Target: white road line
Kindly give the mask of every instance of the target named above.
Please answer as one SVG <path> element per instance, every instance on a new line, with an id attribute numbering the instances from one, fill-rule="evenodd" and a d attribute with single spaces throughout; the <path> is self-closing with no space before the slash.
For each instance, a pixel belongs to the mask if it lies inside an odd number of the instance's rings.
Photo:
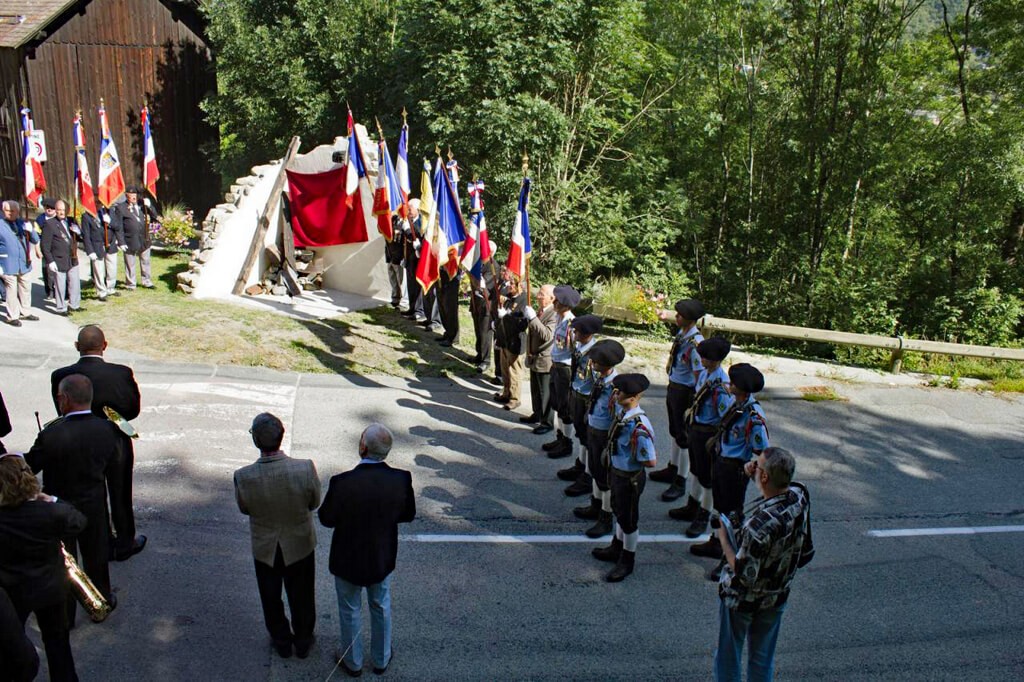
<path id="1" fill-rule="evenodd" d="M 411 534 L 398 536 L 400 540 L 411 542 L 434 543 L 466 543 L 489 544 L 542 544 L 587 543 L 606 542 L 610 536 L 594 539 L 581 535 L 548 535 L 444 534 Z M 645 535 L 641 532 L 640 543 L 694 543 L 706 541 L 710 537 L 706 534 L 695 538 L 689 538 L 683 535 Z"/>
<path id="2" fill-rule="evenodd" d="M 871 530 L 866 532 L 866 536 L 879 538 L 925 536 L 960 535 L 968 535 L 994 533 L 1001 533 L 1024 532 L 1024 524 L 1015 526 L 994 526 L 970 527 L 924 528 L 880 530 Z"/>

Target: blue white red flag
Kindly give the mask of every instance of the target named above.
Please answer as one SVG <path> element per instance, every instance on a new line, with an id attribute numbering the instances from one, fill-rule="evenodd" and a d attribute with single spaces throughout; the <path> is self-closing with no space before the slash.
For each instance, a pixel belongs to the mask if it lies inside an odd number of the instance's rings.
<path id="1" fill-rule="evenodd" d="M 449 161 L 447 174 L 438 164 L 438 171 L 434 177 L 435 188 L 437 220 L 440 229 L 444 234 L 447 244 L 447 252 L 440 252 L 440 262 L 450 277 L 454 277 L 458 271 L 460 263 L 460 250 L 466 239 L 466 229 L 452 175 L 457 179 L 457 163 L 453 160 Z"/>
<path id="2" fill-rule="evenodd" d="M 151 195 L 156 199 L 156 183 L 160 176 L 156 161 L 155 148 L 151 132 L 148 106 L 144 106 L 141 111 L 141 118 L 143 130 L 144 148 L 143 183 Z"/>
<path id="3" fill-rule="evenodd" d="M 75 164 L 74 168 L 75 192 L 78 203 L 85 211 L 98 218 L 96 202 L 85 151 L 86 137 L 81 119 L 80 113 L 76 113 L 73 119 L 73 140 L 75 148 Z"/>
<path id="4" fill-rule="evenodd" d="M 482 275 L 482 265 L 488 262 L 492 257 L 489 238 L 487 232 L 483 198 L 484 184 L 482 180 L 469 182 L 468 188 L 471 204 L 471 216 L 463 249 L 462 265 L 478 281 Z"/>
<path id="5" fill-rule="evenodd" d="M 365 162 L 352 113 L 349 108 L 347 125 L 348 135 L 348 149 L 345 191 L 345 201 L 346 211 L 343 223 L 343 232 L 352 235 L 367 235 L 362 241 L 368 240 L 367 225 L 368 217 L 373 215 L 373 192 L 369 185 Z"/>
<path id="6" fill-rule="evenodd" d="M 22 121 L 24 168 L 25 177 L 24 192 L 27 202 L 38 206 L 38 201 L 46 189 L 46 183 L 39 157 L 39 152 L 34 146 L 32 136 L 34 129 L 30 110 L 26 107 L 21 109 Z"/>
<path id="7" fill-rule="evenodd" d="M 111 136 L 104 105 L 101 99 L 99 111 L 101 130 L 101 147 L 99 163 L 98 197 L 102 205 L 108 208 L 125 193 L 125 184 L 116 147 Z"/>
<path id="8" fill-rule="evenodd" d="M 403 219 L 407 219 L 409 214 L 408 209 L 408 201 L 411 194 L 411 187 L 409 174 L 408 155 L 408 126 L 403 120 L 403 123 L 398 144 L 396 165 L 395 169 L 402 202 L 398 209 L 398 213 Z"/>
<path id="9" fill-rule="evenodd" d="M 437 191 L 440 186 L 436 181 L 432 184 L 430 176 L 431 172 L 429 163 L 425 158 L 421 179 L 421 197 L 420 214 L 423 221 L 423 243 L 420 260 L 417 267 L 416 278 L 421 285 L 425 294 L 438 281 L 442 254 L 448 254 L 447 240 L 437 221 Z M 435 179 L 439 179 L 443 172 L 442 160 L 439 155 L 436 164 Z"/>
<path id="10" fill-rule="evenodd" d="M 519 199 L 516 217 L 511 240 L 507 269 L 521 280 L 527 277 L 529 259 L 532 250 L 529 225 L 528 207 L 531 182 L 529 178 L 524 178 Z"/>
<path id="11" fill-rule="evenodd" d="M 378 172 L 374 198 L 373 213 L 377 217 L 378 231 L 390 242 L 393 238 L 392 215 L 397 213 L 402 205 L 402 196 L 398 187 L 398 181 L 393 167 L 391 163 L 386 141 L 382 138 L 378 146 Z"/>

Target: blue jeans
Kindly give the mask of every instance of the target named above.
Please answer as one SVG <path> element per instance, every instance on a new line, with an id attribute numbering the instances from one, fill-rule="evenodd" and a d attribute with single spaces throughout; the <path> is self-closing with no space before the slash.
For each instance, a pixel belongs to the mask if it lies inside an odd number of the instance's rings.
<path id="1" fill-rule="evenodd" d="M 729 609 L 720 600 L 720 625 L 718 646 L 714 662 L 714 679 L 718 682 L 740 682 L 743 647 L 749 632 L 750 646 L 747 670 L 747 682 L 769 682 L 773 679 L 775 650 L 785 605 L 753 612 L 742 612 Z"/>
<path id="2" fill-rule="evenodd" d="M 341 642 L 341 651 L 349 650 L 344 656 L 345 663 L 351 670 L 361 670 L 363 665 L 363 649 L 361 633 L 362 590 L 366 589 L 371 621 L 371 657 L 373 665 L 378 668 L 383 668 L 389 663 L 391 656 L 391 620 L 390 575 L 379 583 L 365 587 L 352 584 L 335 575 L 335 585 L 338 599 Z"/>

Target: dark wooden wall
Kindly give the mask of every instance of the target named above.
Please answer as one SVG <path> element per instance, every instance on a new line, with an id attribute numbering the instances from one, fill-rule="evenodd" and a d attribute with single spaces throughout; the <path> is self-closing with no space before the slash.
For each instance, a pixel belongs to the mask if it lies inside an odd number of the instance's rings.
<path id="1" fill-rule="evenodd" d="M 210 55 L 201 35 L 197 18 L 188 8 L 170 7 L 159 0 L 90 0 L 49 25 L 45 41 L 28 49 L 21 66 L 36 127 L 45 130 L 49 157 L 45 169 L 50 195 L 71 198 L 73 168 L 72 121 L 75 111 L 81 108 L 87 136 L 87 153 L 93 180 L 97 182 L 100 135 L 98 105 L 104 98 L 111 134 L 119 153 L 127 184 L 142 184 L 143 145 L 139 110 L 148 101 L 161 177 L 157 187 L 159 201 L 184 201 L 200 215 L 219 200 L 220 180 L 200 148 L 207 144 L 216 149 L 217 132 L 204 122 L 199 102 L 216 87 Z"/>

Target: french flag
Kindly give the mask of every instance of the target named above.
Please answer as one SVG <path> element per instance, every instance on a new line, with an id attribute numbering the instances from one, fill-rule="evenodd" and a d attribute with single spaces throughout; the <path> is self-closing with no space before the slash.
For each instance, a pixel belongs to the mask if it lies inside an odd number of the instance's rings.
<path id="1" fill-rule="evenodd" d="M 531 183 L 530 178 L 524 178 L 520 194 L 515 222 L 512 234 L 507 269 L 521 280 L 526 278 L 528 270 L 528 264 L 532 248 L 529 227 L 528 206 Z"/>
<path id="2" fill-rule="evenodd" d="M 438 164 L 438 171 L 435 175 L 435 182 L 438 186 L 435 190 L 437 198 L 436 205 L 437 218 L 439 226 L 445 237 L 447 250 L 441 252 L 441 264 L 445 269 L 450 277 L 455 277 L 460 265 L 460 250 L 466 240 L 466 229 L 459 202 L 456 186 L 458 179 L 458 169 L 457 162 L 449 160 L 447 174 Z"/>
<path id="3" fill-rule="evenodd" d="M 482 180 L 469 182 L 468 188 L 471 204 L 471 218 L 467 232 L 462 261 L 462 266 L 478 281 L 482 275 L 482 265 L 490 260 L 492 256 L 487 230 L 484 210 L 483 193 L 485 186 Z"/>
<path id="4" fill-rule="evenodd" d="M 155 148 L 151 132 L 148 106 L 144 106 L 141 111 L 141 118 L 143 130 L 144 144 L 144 159 L 143 172 L 144 184 L 151 195 L 155 198 L 157 197 L 156 188 L 156 183 L 160 176 L 156 161 Z"/>
<path id="5" fill-rule="evenodd" d="M 99 111 L 102 138 L 99 165 L 98 197 L 102 205 L 108 208 L 125 193 L 125 184 L 115 143 L 111 138 L 107 117 L 102 99 Z"/>
<path id="6" fill-rule="evenodd" d="M 348 153 L 346 174 L 345 195 L 346 212 L 343 225 L 343 231 L 348 234 L 363 236 L 360 241 L 367 241 L 367 216 L 372 214 L 373 194 L 369 186 L 366 169 L 351 110 L 348 110 Z"/>
<path id="7" fill-rule="evenodd" d="M 73 141 L 75 148 L 75 165 L 74 172 L 76 197 L 83 210 L 98 218 L 98 214 L 92 182 L 85 151 L 86 138 L 80 112 L 73 117 Z"/>
<path id="8" fill-rule="evenodd" d="M 46 183 L 41 163 L 31 139 L 34 128 L 28 107 L 21 109 L 23 136 L 24 142 L 23 147 L 25 175 L 24 193 L 29 203 L 38 205 L 38 201 L 46 189 Z"/>
<path id="9" fill-rule="evenodd" d="M 408 126 L 403 119 L 403 124 L 400 135 L 398 145 L 398 153 L 395 167 L 399 189 L 401 196 L 401 203 L 398 209 L 398 213 L 402 219 L 408 219 L 408 201 L 411 194 L 411 187 L 409 175 L 408 154 Z"/>
<path id="10" fill-rule="evenodd" d="M 391 163 L 386 141 L 382 137 L 378 149 L 378 171 L 374 201 L 374 214 L 377 218 L 378 230 L 389 243 L 393 238 L 392 215 L 398 213 L 404 202 L 399 189 L 399 184 L 394 168 Z"/>
<path id="11" fill-rule="evenodd" d="M 425 159 L 422 173 L 421 190 L 421 215 L 426 222 L 423 231 L 423 246 L 416 274 L 417 281 L 421 284 L 424 294 L 438 281 L 441 263 L 441 253 L 447 258 L 448 246 L 445 236 L 438 224 L 437 193 L 442 182 L 443 170 L 442 161 L 439 155 L 436 163 L 435 180 L 432 185 L 430 177 L 431 170 L 429 162 Z"/>

